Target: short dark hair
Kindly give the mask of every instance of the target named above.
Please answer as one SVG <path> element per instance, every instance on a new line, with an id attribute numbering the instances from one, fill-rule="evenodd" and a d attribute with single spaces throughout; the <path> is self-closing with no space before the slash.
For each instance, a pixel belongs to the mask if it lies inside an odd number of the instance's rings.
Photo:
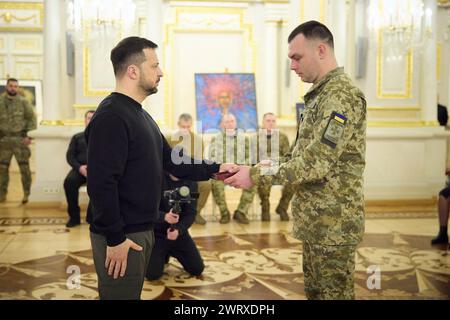
<path id="1" fill-rule="evenodd" d="M 134 37 L 128 37 L 122 40 L 112 49 L 110 57 L 111 61 L 113 65 L 114 73 L 116 77 L 122 75 L 126 70 L 129 65 L 133 64 L 138 66 L 143 63 L 146 59 L 145 55 L 143 50 L 148 48 L 153 49 L 158 47 L 155 43 L 147 39 L 133 36 Z"/>
<path id="2" fill-rule="evenodd" d="M 86 118 L 88 114 L 93 113 L 95 113 L 97 111 L 92 109 L 87 111 L 86 111 L 84 115 L 84 118 Z"/>
<path id="3" fill-rule="evenodd" d="M 17 82 L 18 84 L 18 80 L 15 78 L 8 78 L 6 83 L 9 84 L 11 82 Z"/>
<path id="4" fill-rule="evenodd" d="M 189 122 L 187 121 L 192 121 L 192 117 L 191 115 L 187 113 L 184 113 L 180 115 L 178 121 L 184 121 Z"/>
<path id="5" fill-rule="evenodd" d="M 322 40 L 328 44 L 332 48 L 334 48 L 334 39 L 332 34 L 330 30 L 323 24 L 317 21 L 309 21 L 300 25 L 294 29 L 291 33 L 288 38 L 288 44 L 299 34 L 303 34 L 306 39 Z"/>

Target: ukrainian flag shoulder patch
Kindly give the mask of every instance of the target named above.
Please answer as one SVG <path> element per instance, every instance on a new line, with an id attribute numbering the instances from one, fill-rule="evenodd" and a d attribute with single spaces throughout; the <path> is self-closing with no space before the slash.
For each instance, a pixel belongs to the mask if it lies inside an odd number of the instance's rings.
<path id="1" fill-rule="evenodd" d="M 327 126 L 322 137 L 322 143 L 326 144 L 333 148 L 336 148 L 344 132 L 345 127 L 347 122 L 347 118 L 343 115 L 336 112 L 333 112 L 331 115 Z"/>

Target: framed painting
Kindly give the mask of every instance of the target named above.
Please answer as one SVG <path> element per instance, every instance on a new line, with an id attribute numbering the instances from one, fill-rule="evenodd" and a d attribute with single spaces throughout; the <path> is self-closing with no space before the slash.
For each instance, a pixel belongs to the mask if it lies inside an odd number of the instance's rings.
<path id="1" fill-rule="evenodd" d="M 223 114 L 232 113 L 236 118 L 237 122 L 237 128 L 246 131 L 256 131 L 258 127 L 255 82 L 254 74 L 250 73 L 203 73 L 201 74 L 195 74 L 196 101 L 197 113 L 197 121 L 202 123 L 196 127 L 201 133 L 216 132 L 221 129 L 220 125 Z"/>
<path id="2" fill-rule="evenodd" d="M 42 88 L 41 81 L 37 80 L 19 80 L 19 89 L 18 94 L 25 98 L 35 110 L 38 122 L 39 123 L 42 119 L 43 110 L 42 105 Z M 6 80 L 0 80 L 0 94 L 4 93 L 6 89 Z"/>

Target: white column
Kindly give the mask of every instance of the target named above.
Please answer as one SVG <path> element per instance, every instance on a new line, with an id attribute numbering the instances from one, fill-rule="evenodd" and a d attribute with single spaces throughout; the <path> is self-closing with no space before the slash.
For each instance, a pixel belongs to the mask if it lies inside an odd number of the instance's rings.
<path id="1" fill-rule="evenodd" d="M 156 0 L 152 1 L 146 1 L 146 10 L 147 26 L 146 33 L 144 36 L 158 45 L 157 54 L 163 72 L 167 69 L 163 54 L 163 25 L 164 27 L 163 18 L 163 7 L 162 0 Z M 160 120 L 162 124 L 165 117 L 164 90 L 165 92 L 164 84 L 165 82 L 163 78 L 158 87 L 158 93 L 152 95 L 145 101 L 144 106 L 156 120 Z M 167 119 L 169 123 L 164 123 L 163 127 L 170 126 L 170 119 Z M 168 76 L 165 73 L 164 76 Z"/>
<path id="2" fill-rule="evenodd" d="M 343 61 L 345 68 L 346 72 L 353 78 L 355 77 L 356 61 L 356 23 L 355 19 L 356 13 L 356 5 L 355 0 L 345 0 L 346 9 L 346 35 L 347 33 L 346 42 L 346 59 L 347 60 Z"/>
<path id="3" fill-rule="evenodd" d="M 437 59 L 436 55 L 437 49 L 437 2 L 436 0 L 424 0 L 425 10 L 430 9 L 432 13 L 431 24 L 431 28 L 432 34 L 428 34 L 428 30 L 425 30 L 425 36 L 426 38 L 423 50 L 422 57 L 420 96 L 421 105 L 422 109 L 421 120 L 427 123 L 436 123 L 437 121 Z"/>
<path id="4" fill-rule="evenodd" d="M 60 83 L 60 55 L 61 33 L 62 25 L 61 27 L 60 11 L 61 5 L 63 2 L 59 0 L 45 0 L 44 4 L 45 12 L 44 37 L 44 65 L 43 88 L 43 120 L 58 120 L 60 117 L 60 94 L 61 90 Z"/>
<path id="5" fill-rule="evenodd" d="M 334 38 L 335 45 L 335 49 L 334 49 L 337 61 L 339 66 L 344 66 L 347 61 L 347 39 L 348 39 L 346 26 L 347 22 L 346 9 L 346 5 L 345 0 L 334 0 L 330 2 L 330 10 L 331 14 L 328 21 L 327 25 L 333 34 Z"/>
<path id="6" fill-rule="evenodd" d="M 273 20 L 266 20 L 264 33 L 264 70 L 263 85 L 264 91 L 262 95 L 263 99 L 262 103 L 258 104 L 262 106 L 260 116 L 267 112 L 275 111 L 279 109 L 278 102 L 279 88 L 278 83 L 278 70 L 279 66 L 277 57 L 278 53 L 277 34 L 278 23 Z"/>

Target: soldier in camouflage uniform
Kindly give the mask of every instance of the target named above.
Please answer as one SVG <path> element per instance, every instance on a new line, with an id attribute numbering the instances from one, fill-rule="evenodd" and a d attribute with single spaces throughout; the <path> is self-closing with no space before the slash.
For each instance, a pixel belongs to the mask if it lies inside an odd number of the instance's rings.
<path id="1" fill-rule="evenodd" d="M 31 184 L 31 173 L 29 163 L 29 159 L 31 155 L 29 145 L 32 139 L 27 136 L 28 131 L 36 129 L 37 125 L 34 110 L 24 98 L 18 95 L 18 81 L 11 78 L 7 80 L 6 88 L 6 92 L 0 95 L 0 202 L 4 202 L 6 199 L 7 190 L 9 182 L 9 167 L 13 154 L 18 164 L 20 169 L 24 194 L 22 203 L 27 203 L 30 192 Z"/>
<path id="2" fill-rule="evenodd" d="M 184 113 L 180 115 L 178 121 L 178 130 L 171 135 L 166 137 L 166 139 L 171 147 L 173 148 L 178 145 L 182 147 L 184 151 L 183 153 L 188 156 L 198 160 L 204 160 L 204 146 L 202 137 L 197 135 L 191 130 L 192 126 L 192 115 Z M 211 184 L 209 180 L 207 181 L 197 181 L 199 197 L 197 201 L 197 212 L 195 218 L 195 223 L 202 225 L 206 224 L 206 220 L 201 216 L 201 212 L 205 206 L 211 190 Z"/>
<path id="3" fill-rule="evenodd" d="M 250 143 L 249 139 L 245 136 L 245 133 L 236 129 L 236 117 L 229 113 L 222 117 L 221 125 L 224 130 L 212 138 L 210 146 L 210 159 L 218 163 L 250 164 L 250 152 L 249 154 Z M 230 213 L 225 198 L 224 181 L 216 180 L 211 180 L 212 192 L 213 197 L 219 208 L 221 216 L 220 223 L 224 224 L 230 222 Z M 254 198 L 255 187 L 243 190 L 237 210 L 234 212 L 233 219 L 237 220 L 239 223 L 248 224 L 247 212 Z"/>
<path id="4" fill-rule="evenodd" d="M 276 129 L 276 116 L 272 113 L 266 113 L 263 117 L 263 121 L 262 128 L 256 138 L 257 162 L 266 159 L 275 159 L 279 161 L 280 157 L 284 157 L 289 153 L 290 149 L 288 137 L 283 133 Z M 270 203 L 269 201 L 272 184 L 272 176 L 263 176 L 260 180 L 257 186 L 257 190 L 261 201 L 262 217 L 262 221 L 270 221 Z M 287 209 L 294 192 L 293 188 L 287 183 L 283 188 L 281 198 L 275 212 L 280 215 L 281 221 L 288 221 L 289 217 L 287 213 Z"/>
<path id="5" fill-rule="evenodd" d="M 305 290 L 308 299 L 354 299 L 354 278 L 356 245 L 361 242 L 364 231 L 364 214 L 363 173 L 365 166 L 366 134 L 366 101 L 363 93 L 353 85 L 351 80 L 337 64 L 334 53 L 333 36 L 327 27 L 316 21 L 311 21 L 298 26 L 289 37 L 289 56 L 291 60 L 291 67 L 304 81 L 314 84 L 305 96 L 305 110 L 291 157 L 277 167 L 271 166 L 266 162 L 252 168 L 242 166 L 238 173 L 225 181 L 231 185 L 244 188 L 258 182 L 261 174 L 273 174 L 280 183 L 291 183 L 296 191 L 292 204 L 292 210 L 294 218 L 294 236 L 303 242 L 303 263 Z"/>

